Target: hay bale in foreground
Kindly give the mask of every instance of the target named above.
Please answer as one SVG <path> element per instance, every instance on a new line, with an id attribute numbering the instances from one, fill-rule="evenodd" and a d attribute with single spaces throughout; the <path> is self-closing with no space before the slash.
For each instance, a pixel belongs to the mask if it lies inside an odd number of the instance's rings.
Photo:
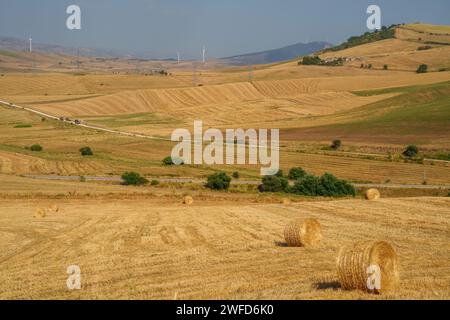
<path id="1" fill-rule="evenodd" d="M 192 205 L 194 201 L 192 197 L 190 196 L 185 196 L 183 199 L 183 204 L 188 205 Z"/>
<path id="2" fill-rule="evenodd" d="M 40 209 L 37 209 L 34 215 L 34 217 L 39 219 L 47 217 L 46 216 L 46 210 L 42 208 L 38 208 Z"/>
<path id="3" fill-rule="evenodd" d="M 370 201 L 372 201 L 380 199 L 381 195 L 379 191 L 380 190 L 378 190 L 374 188 L 370 188 L 372 189 L 368 189 L 365 194 L 365 198 Z"/>
<path id="4" fill-rule="evenodd" d="M 380 293 L 393 290 L 398 286 L 399 280 L 399 275 L 397 255 L 395 250 L 388 242 L 382 241 L 362 241 L 346 247 L 341 248 L 337 261 L 338 279 L 343 289 L 350 290 L 358 289 L 369 292 Z M 372 266 L 378 266 L 380 273 L 380 287 L 369 289 L 368 284 L 369 280 L 368 268 Z M 372 284 L 376 284 L 372 278 Z"/>
<path id="5" fill-rule="evenodd" d="M 295 221 L 289 224 L 285 227 L 284 234 L 285 240 L 289 247 L 315 246 L 321 243 L 322 237 L 321 226 L 318 220 L 314 219 L 306 219 L 302 221 Z"/>

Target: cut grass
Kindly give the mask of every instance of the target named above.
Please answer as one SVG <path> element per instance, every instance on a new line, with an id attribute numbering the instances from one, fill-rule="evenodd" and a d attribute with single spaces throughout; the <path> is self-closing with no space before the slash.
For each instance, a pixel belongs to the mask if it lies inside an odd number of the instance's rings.
<path id="1" fill-rule="evenodd" d="M 111 128 L 116 128 L 132 126 L 150 125 L 159 124 L 177 124 L 181 122 L 171 117 L 166 116 L 162 116 L 154 113 L 138 113 L 136 114 L 129 114 L 109 116 L 93 117 L 80 117 L 84 120 L 90 123 Z"/>

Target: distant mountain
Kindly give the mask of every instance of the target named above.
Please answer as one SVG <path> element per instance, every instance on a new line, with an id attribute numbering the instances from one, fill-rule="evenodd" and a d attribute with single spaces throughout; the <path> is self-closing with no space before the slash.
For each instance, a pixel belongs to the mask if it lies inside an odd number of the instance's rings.
<path id="1" fill-rule="evenodd" d="M 319 51 L 332 46 L 332 44 L 325 42 L 312 42 L 310 43 L 300 43 L 288 46 L 282 48 L 253 53 L 246 54 L 223 58 L 224 59 L 220 59 L 228 64 L 239 66 L 239 65 L 260 64 L 274 63 L 293 59 Z"/>
<path id="2" fill-rule="evenodd" d="M 77 56 L 77 52 L 83 56 L 93 57 L 116 58 L 128 58 L 133 56 L 126 52 L 118 50 L 110 49 L 93 48 L 79 47 L 80 48 L 40 43 L 32 41 L 33 50 L 40 52 L 45 53 L 59 54 L 73 56 Z M 6 37 L 0 36 L 0 50 L 15 51 L 29 51 L 29 40 L 25 40 L 11 37 Z"/>
<path id="3" fill-rule="evenodd" d="M 278 49 L 264 51 L 260 52 L 234 56 L 215 60 L 220 62 L 224 65 L 238 66 L 252 64 L 263 64 L 279 62 L 293 59 L 297 57 L 307 55 L 333 46 L 326 42 L 312 42 L 306 44 L 300 43 Z M 71 56 L 75 56 L 79 53 L 80 56 L 102 58 L 112 58 L 154 60 L 165 61 L 174 61 L 174 58 L 164 57 L 156 59 L 151 57 L 151 53 L 146 53 L 134 54 L 130 52 L 126 52 L 121 50 L 85 47 L 69 47 L 58 45 L 39 43 L 33 41 L 33 50 L 39 52 L 47 54 L 57 54 Z M 0 50 L 10 51 L 25 52 L 29 50 L 29 40 L 0 36 Z"/>

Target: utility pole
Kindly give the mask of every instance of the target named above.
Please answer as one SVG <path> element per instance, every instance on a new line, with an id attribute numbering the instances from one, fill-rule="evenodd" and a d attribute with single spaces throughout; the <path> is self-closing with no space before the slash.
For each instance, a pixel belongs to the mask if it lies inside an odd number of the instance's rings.
<path id="1" fill-rule="evenodd" d="M 77 47 L 77 63 L 76 61 L 77 66 L 77 70 L 79 70 L 80 66 L 79 53 L 79 47 Z"/>
<path id="2" fill-rule="evenodd" d="M 193 63 L 193 86 L 196 87 L 197 85 L 197 66 L 195 60 Z"/>

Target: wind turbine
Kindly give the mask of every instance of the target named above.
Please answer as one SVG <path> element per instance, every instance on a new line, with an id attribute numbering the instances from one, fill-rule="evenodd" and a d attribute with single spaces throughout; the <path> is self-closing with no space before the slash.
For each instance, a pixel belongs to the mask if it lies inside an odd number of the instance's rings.
<path id="1" fill-rule="evenodd" d="M 202 59 L 204 65 L 206 61 L 206 48 L 207 47 L 203 46 L 202 55 Z"/>
<path id="2" fill-rule="evenodd" d="M 180 56 L 180 52 L 177 52 L 177 58 L 178 64 L 180 64 L 180 60 L 181 60 Z"/>
<path id="3" fill-rule="evenodd" d="M 32 52 L 32 38 L 29 38 L 29 52 Z"/>

